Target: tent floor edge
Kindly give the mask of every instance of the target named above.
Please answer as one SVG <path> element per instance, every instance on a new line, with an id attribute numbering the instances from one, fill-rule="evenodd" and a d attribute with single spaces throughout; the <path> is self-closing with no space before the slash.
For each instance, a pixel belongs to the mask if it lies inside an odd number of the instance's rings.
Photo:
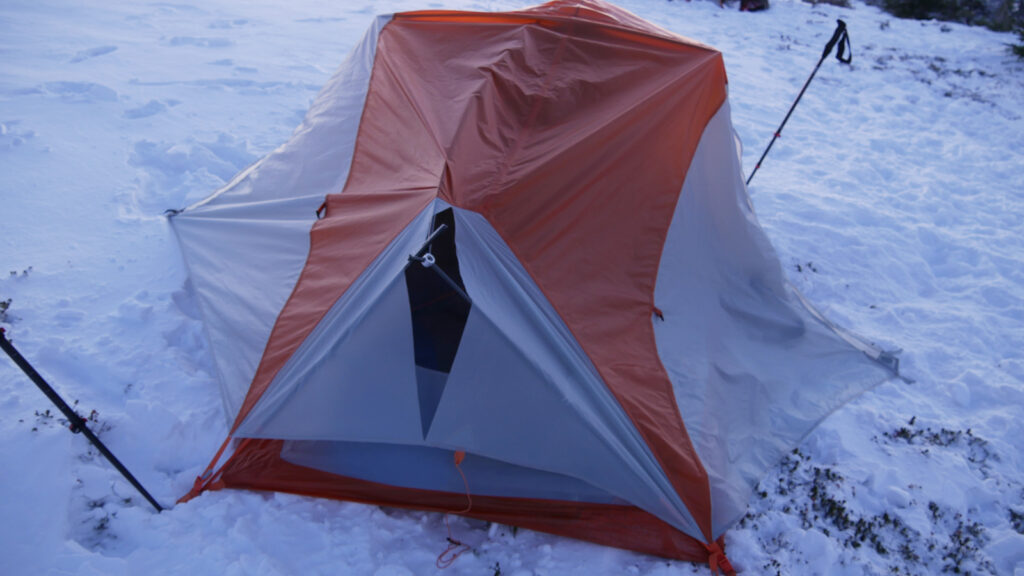
<path id="1" fill-rule="evenodd" d="M 215 469 L 233 437 L 228 435 L 202 474 L 196 477 L 194 483 L 189 492 L 178 499 L 176 503 L 180 504 L 188 502 L 197 497 L 205 491 L 222 489 L 224 486 L 220 479 L 220 474 L 227 462 L 219 469 Z M 243 443 L 238 447 L 239 451 L 246 444 L 247 440 L 243 440 Z"/>
<path id="2" fill-rule="evenodd" d="M 705 544 L 708 553 L 708 557 L 706 561 L 710 568 L 713 575 L 719 574 L 719 569 L 726 576 L 736 576 L 737 573 L 726 555 L 724 551 L 724 535 L 717 540 L 709 544 Z"/>
<path id="3" fill-rule="evenodd" d="M 602 545 L 673 559 L 707 564 L 711 558 L 708 545 L 682 532 L 638 507 L 627 505 L 474 495 L 472 511 L 459 513 L 466 508 L 466 493 L 452 493 L 393 486 L 338 475 L 289 463 L 279 457 L 284 441 L 254 439 L 237 449 L 220 471 L 219 484 L 226 488 L 281 492 L 389 507 L 455 514 L 467 517 L 586 541 Z"/>

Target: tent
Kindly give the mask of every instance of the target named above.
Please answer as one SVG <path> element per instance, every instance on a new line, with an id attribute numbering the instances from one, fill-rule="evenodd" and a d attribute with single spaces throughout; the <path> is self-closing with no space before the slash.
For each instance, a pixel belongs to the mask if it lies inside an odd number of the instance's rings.
<path id="1" fill-rule="evenodd" d="M 891 357 L 825 320 L 787 283 L 772 247 L 754 216 L 742 178 L 738 143 L 732 130 L 722 54 L 598 0 L 557 1 L 522 11 L 502 13 L 419 11 L 380 17 L 321 92 L 292 138 L 209 197 L 172 216 L 207 333 L 231 424 L 228 440 L 187 497 L 218 488 L 269 490 L 446 512 L 722 567 L 721 535 L 742 516 L 757 479 L 831 411 L 896 371 Z"/>

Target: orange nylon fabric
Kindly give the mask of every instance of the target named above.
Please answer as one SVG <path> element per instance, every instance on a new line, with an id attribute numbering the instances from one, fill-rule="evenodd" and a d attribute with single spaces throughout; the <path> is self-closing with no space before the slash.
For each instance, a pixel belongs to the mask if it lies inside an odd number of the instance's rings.
<path id="1" fill-rule="evenodd" d="M 329 195 L 327 202 L 327 216 L 313 226 L 309 259 L 288 302 L 278 318 L 249 391 L 232 428 L 232 434 L 269 386 L 274 377 L 344 291 L 405 226 L 436 196 L 436 186 L 428 188 Z"/>
<path id="2" fill-rule="evenodd" d="M 426 95 L 421 109 L 429 124 L 437 127 L 452 167 L 442 198 L 454 205 L 481 213 L 495 227 L 569 327 L 644 438 L 705 535 L 710 540 L 710 500 L 708 480 L 679 415 L 668 376 L 658 358 L 651 318 L 654 288 L 663 244 L 688 166 L 706 124 L 725 100 L 725 73 L 720 54 L 704 48 L 643 37 L 658 45 L 637 42 L 619 29 L 579 20 L 547 21 L 544 26 L 492 25 L 481 15 L 474 26 L 440 22 L 436 13 L 424 24 L 416 13 L 397 16 L 386 36 L 393 66 L 406 68 L 408 92 Z M 418 56 L 432 49 L 438 58 L 424 64 Z"/>
<path id="3" fill-rule="evenodd" d="M 431 12 L 398 14 L 382 31 L 348 181 L 342 194 L 328 196 L 327 215 L 313 227 L 310 259 L 274 328 L 248 395 L 235 421 L 236 429 L 281 368 L 335 302 L 391 240 L 435 197 L 484 215 L 499 232 L 575 336 L 652 451 L 708 541 L 711 533 L 708 479 L 681 420 L 668 377 L 658 358 L 651 318 L 654 288 L 662 247 L 687 169 L 706 123 L 726 100 L 726 76 L 720 53 L 683 40 L 605 4 L 554 2 L 533 10 L 507 14 Z"/>
<path id="4" fill-rule="evenodd" d="M 710 559 L 706 545 L 690 537 L 639 508 L 628 506 L 550 500 L 473 495 L 471 512 L 457 512 L 466 508 L 466 493 L 428 491 L 385 485 L 333 474 L 292 464 L 278 457 L 284 442 L 277 440 L 254 440 L 238 451 L 221 472 L 223 487 L 243 489 L 279 491 L 317 497 L 359 502 L 369 504 L 456 514 L 517 527 L 585 540 L 599 544 L 675 559 L 706 563 Z"/>

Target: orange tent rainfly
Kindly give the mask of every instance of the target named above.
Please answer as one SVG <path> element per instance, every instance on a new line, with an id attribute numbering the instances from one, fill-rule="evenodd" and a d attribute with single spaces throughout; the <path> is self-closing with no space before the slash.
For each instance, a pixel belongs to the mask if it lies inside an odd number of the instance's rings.
<path id="1" fill-rule="evenodd" d="M 759 476 L 827 414 L 853 396 L 893 375 L 894 365 L 885 354 L 824 320 L 786 283 L 780 265 L 749 204 L 731 124 L 722 54 L 597 0 L 582 0 L 505 13 L 426 11 L 381 16 L 323 90 L 290 140 L 214 194 L 172 216 L 207 331 L 232 429 L 224 447 L 189 496 L 222 487 L 270 490 L 448 512 L 670 557 L 705 562 L 729 570 L 720 545 L 723 532 L 740 518 Z"/>

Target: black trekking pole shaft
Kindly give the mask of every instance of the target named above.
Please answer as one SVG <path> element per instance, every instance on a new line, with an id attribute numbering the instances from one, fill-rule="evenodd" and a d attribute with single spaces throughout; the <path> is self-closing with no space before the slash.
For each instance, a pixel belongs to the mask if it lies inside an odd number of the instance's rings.
<path id="1" fill-rule="evenodd" d="M 164 509 L 159 504 L 92 431 L 88 427 L 85 420 L 75 412 L 32 366 L 20 353 L 7 338 L 4 329 L 0 327 L 0 346 L 14 362 L 63 414 L 69 421 L 72 432 L 76 433 L 81 432 L 89 441 L 138 491 L 159 513 Z"/>
<path id="2" fill-rule="evenodd" d="M 745 184 L 749 186 L 749 184 L 756 173 L 775 142 L 781 135 L 783 129 L 821 66 L 831 52 L 834 47 L 846 32 L 846 26 L 844 21 L 838 20 L 837 27 L 832 37 L 827 44 L 818 62 L 814 68 L 779 126 L 775 132 L 771 140 L 759 159 Z"/>

